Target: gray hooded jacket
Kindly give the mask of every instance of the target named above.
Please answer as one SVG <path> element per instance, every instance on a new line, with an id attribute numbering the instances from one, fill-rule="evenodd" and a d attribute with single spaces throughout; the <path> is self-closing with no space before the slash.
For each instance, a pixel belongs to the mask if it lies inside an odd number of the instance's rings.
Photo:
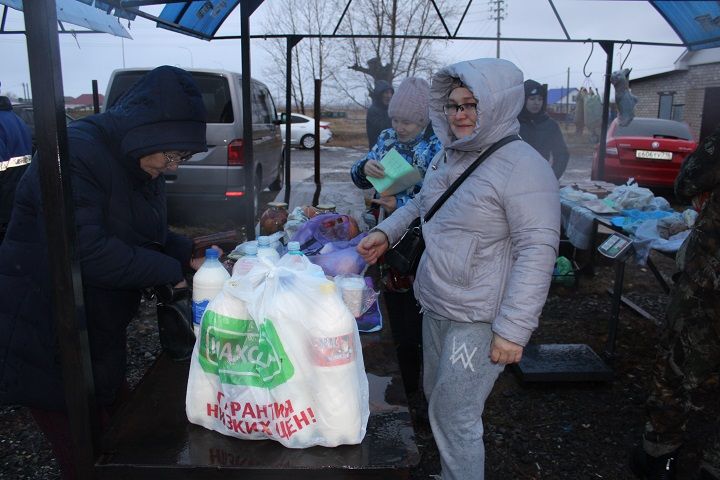
<path id="1" fill-rule="evenodd" d="M 513 141 L 495 152 L 476 169 L 423 227 L 426 249 L 420 262 L 414 285 L 415 295 L 423 308 L 457 321 L 492 323 L 493 332 L 524 347 L 536 327 L 549 288 L 560 236 L 560 207 L 557 181 L 547 161 L 524 141 Z M 419 194 L 376 228 L 386 234 L 391 245 L 398 240 L 413 218 L 425 214 L 442 194 L 485 149 L 506 136 L 519 133 L 517 117 L 524 103 L 523 74 L 508 60 L 480 59 L 446 66 L 433 77 L 430 96 L 430 115 L 435 132 L 445 147 L 432 161 Z M 471 90 L 478 101 L 478 117 L 474 133 L 461 139 L 455 139 L 442 108 L 448 97 L 453 78 L 458 78 Z"/>

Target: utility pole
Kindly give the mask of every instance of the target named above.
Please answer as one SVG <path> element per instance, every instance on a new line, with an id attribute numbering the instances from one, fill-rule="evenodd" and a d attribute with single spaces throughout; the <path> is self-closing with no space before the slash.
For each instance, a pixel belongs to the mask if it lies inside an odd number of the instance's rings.
<path id="1" fill-rule="evenodd" d="M 496 20 L 497 24 L 497 32 L 496 36 L 497 40 L 496 58 L 500 58 L 500 40 L 501 32 L 500 28 L 501 24 L 501 20 L 505 20 L 506 16 L 505 0 L 490 0 L 489 2 L 491 15 L 490 18 L 492 20 Z"/>
<path id="2" fill-rule="evenodd" d="M 568 67 L 567 72 L 567 85 L 566 106 L 566 115 L 570 114 L 569 113 L 570 90 L 570 67 Z"/>

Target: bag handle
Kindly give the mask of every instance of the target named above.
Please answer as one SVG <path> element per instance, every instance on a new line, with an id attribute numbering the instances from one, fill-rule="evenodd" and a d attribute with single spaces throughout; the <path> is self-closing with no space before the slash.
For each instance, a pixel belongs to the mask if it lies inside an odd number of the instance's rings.
<path id="1" fill-rule="evenodd" d="M 506 144 L 521 139 L 520 135 L 514 134 L 503 138 L 492 145 L 488 148 L 465 170 L 461 176 L 456 179 L 453 183 L 441 196 L 429 210 L 424 217 L 423 223 L 428 221 L 442 205 L 473 171 L 485 160 L 493 153 Z"/>

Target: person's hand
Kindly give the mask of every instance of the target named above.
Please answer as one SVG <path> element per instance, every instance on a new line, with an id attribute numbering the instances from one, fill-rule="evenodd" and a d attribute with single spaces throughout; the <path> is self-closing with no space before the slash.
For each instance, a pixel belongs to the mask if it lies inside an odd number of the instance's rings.
<path id="1" fill-rule="evenodd" d="M 365 164 L 363 169 L 366 177 L 381 178 L 385 177 L 384 168 L 378 161 L 374 160 L 368 160 Z"/>
<path id="2" fill-rule="evenodd" d="M 392 196 L 384 196 L 379 198 L 371 199 L 371 203 L 377 204 L 384 208 L 387 213 L 389 214 L 393 212 L 397 209 L 397 201 L 396 197 L 391 195 Z"/>
<path id="3" fill-rule="evenodd" d="M 173 286 L 173 288 L 178 289 L 183 288 L 187 288 L 188 286 L 188 284 L 186 280 L 184 278 L 182 281 Z"/>
<path id="4" fill-rule="evenodd" d="M 497 363 L 505 365 L 508 364 L 519 363 L 522 357 L 523 347 L 500 336 L 494 333 L 491 345 L 490 354 L 490 358 L 493 363 Z"/>
<path id="5" fill-rule="evenodd" d="M 378 258 L 387 251 L 389 245 L 387 237 L 382 231 L 374 231 L 370 233 L 358 243 L 356 250 L 368 264 L 372 265 L 376 263 Z"/>
<path id="6" fill-rule="evenodd" d="M 205 256 L 199 257 L 191 258 L 190 263 L 190 267 L 196 272 L 202 265 L 205 259 Z M 213 245 L 210 247 L 218 252 L 218 256 L 221 257 L 225 253 L 218 245 Z"/>

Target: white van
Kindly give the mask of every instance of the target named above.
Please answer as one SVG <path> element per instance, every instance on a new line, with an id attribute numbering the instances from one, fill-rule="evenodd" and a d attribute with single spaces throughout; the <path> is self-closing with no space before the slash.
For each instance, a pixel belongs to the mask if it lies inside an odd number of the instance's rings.
<path id="1" fill-rule="evenodd" d="M 243 148 L 242 92 L 241 77 L 239 73 L 222 70 L 188 69 L 199 86 L 207 112 L 207 137 L 208 151 L 196 154 L 187 163 L 181 164 L 176 172 L 165 175 L 169 218 L 172 223 L 200 224 L 209 219 L 224 219 L 239 224 L 243 223 L 243 207 L 248 189 L 245 183 Z M 251 83 L 252 97 L 253 148 L 255 164 L 255 209 L 257 213 L 258 192 L 267 187 L 274 191 L 282 189 L 284 156 L 279 124 L 274 102 L 266 85 L 253 79 Z M 104 104 L 105 110 L 113 105 L 122 94 L 151 69 L 119 69 L 112 73 L 109 81 Z"/>

